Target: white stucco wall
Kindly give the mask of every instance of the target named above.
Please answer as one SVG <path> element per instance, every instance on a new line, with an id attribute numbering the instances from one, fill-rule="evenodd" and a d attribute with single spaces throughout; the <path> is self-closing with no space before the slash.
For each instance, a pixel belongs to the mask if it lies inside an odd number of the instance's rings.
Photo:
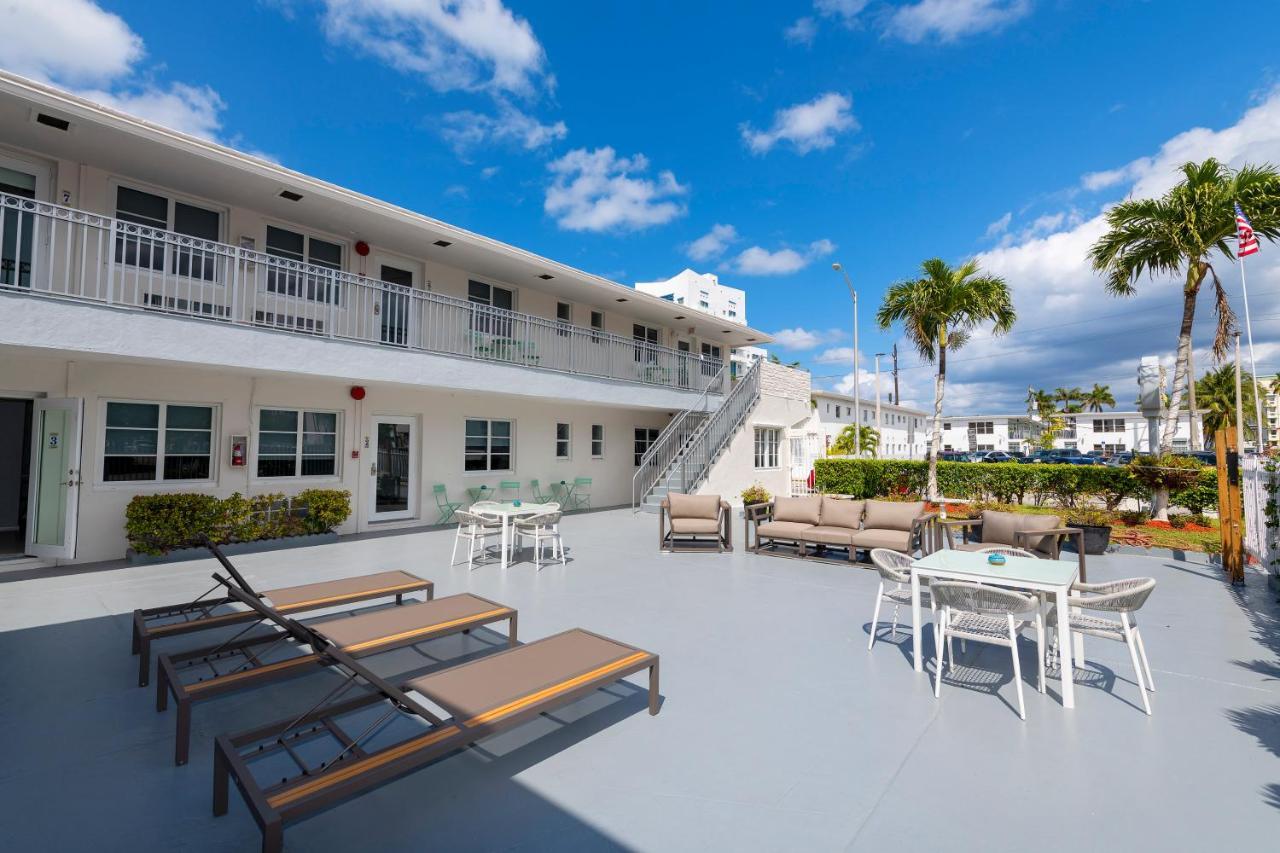
<path id="1" fill-rule="evenodd" d="M 350 398 L 348 381 L 111 361 L 72 360 L 56 357 L 18 356 L 0 349 L 0 398 L 5 392 L 85 399 L 76 562 L 117 558 L 124 554 L 123 510 L 133 495 L 166 491 L 229 494 L 295 493 L 308 487 L 343 488 L 352 492 L 355 512 L 341 532 L 394 528 L 437 521 L 432 485 L 444 483 L 452 500 L 466 500 L 464 488 L 484 483 L 495 487 L 499 480 L 541 480 L 545 490 L 551 481 L 592 476 L 595 507 L 629 503 L 633 465 L 633 428 L 664 426 L 668 419 L 667 412 L 576 402 L 531 399 L 510 394 L 425 389 L 378 382 L 364 382 L 368 396 L 358 403 Z M 212 480 L 204 483 L 142 484 L 102 482 L 103 418 L 107 399 L 210 404 L 218 406 Z M 339 412 L 339 470 L 334 477 L 260 478 L 254 476 L 257 410 L 274 406 L 315 408 Z M 372 458 L 363 445 L 374 415 L 408 415 L 417 427 L 416 517 L 410 521 L 370 522 L 372 483 L 369 468 Z M 463 464 L 464 421 L 468 416 L 515 420 L 515 471 L 500 473 L 464 473 Z M 250 435 L 250 464 L 242 469 L 229 466 L 229 436 Z M 572 452 L 569 461 L 554 458 L 555 423 L 572 424 Z M 590 459 L 590 425 L 604 425 L 605 447 L 602 459 Z"/>

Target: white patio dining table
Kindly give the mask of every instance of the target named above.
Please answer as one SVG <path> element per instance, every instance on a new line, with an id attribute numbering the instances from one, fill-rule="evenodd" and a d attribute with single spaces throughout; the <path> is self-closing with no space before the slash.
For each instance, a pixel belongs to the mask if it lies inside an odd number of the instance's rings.
<path id="1" fill-rule="evenodd" d="M 921 649 L 921 578 L 976 582 L 1052 595 L 1060 615 L 1068 612 L 1068 592 L 1079 575 L 1078 561 L 1049 560 L 1006 555 L 1004 565 L 991 565 L 984 553 L 942 549 L 915 561 L 911 567 L 913 663 L 917 672 L 923 672 Z M 1058 621 L 1058 647 L 1061 657 L 1062 689 L 1062 703 L 1065 708 L 1074 708 L 1073 649 L 1067 619 L 1061 617 Z"/>
<path id="2" fill-rule="evenodd" d="M 502 523 L 500 566 L 505 570 L 509 563 L 511 525 L 512 519 L 555 511 L 555 504 L 521 502 L 518 506 L 513 502 L 504 502 L 488 501 L 472 505 L 472 510 L 479 514 L 499 517 Z"/>

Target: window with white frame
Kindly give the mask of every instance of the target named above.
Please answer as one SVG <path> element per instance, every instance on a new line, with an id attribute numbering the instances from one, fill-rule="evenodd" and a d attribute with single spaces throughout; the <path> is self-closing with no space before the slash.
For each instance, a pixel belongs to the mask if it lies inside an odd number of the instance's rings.
<path id="1" fill-rule="evenodd" d="M 489 419 L 467 419 L 465 425 L 464 470 L 468 472 L 502 472 L 514 470 L 513 441 L 513 422 L 509 420 Z"/>
<path id="2" fill-rule="evenodd" d="M 635 427 L 634 432 L 634 445 L 633 449 L 634 465 L 639 467 L 644 456 L 658 439 L 660 430 L 656 428 L 649 428 Z"/>
<path id="3" fill-rule="evenodd" d="M 331 477 L 337 474 L 338 412 L 277 408 L 264 408 L 259 410 L 256 472 L 258 477 L 266 478 L 287 477 Z"/>
<path id="4" fill-rule="evenodd" d="M 1093 420 L 1093 431 L 1100 433 L 1117 433 L 1125 431 L 1123 419 L 1117 418 L 1108 418 L 1106 419 L 1097 419 Z"/>
<path id="5" fill-rule="evenodd" d="M 781 430 L 777 428 L 763 427 L 756 427 L 755 432 L 755 452 L 754 467 L 758 469 L 769 469 L 779 467 L 778 452 Z"/>
<path id="6" fill-rule="evenodd" d="M 971 431 L 977 434 L 993 434 L 994 430 L 994 424 L 990 421 L 984 421 L 982 422 L 974 422 L 970 424 Z"/>
<path id="7" fill-rule="evenodd" d="M 556 423 L 555 428 L 556 432 L 555 439 L 555 458 L 560 459 L 569 459 L 571 456 L 571 424 L 567 423 Z"/>
<path id="8" fill-rule="evenodd" d="M 122 401 L 110 401 L 106 403 L 102 482 L 206 481 L 212 478 L 213 465 L 212 444 L 215 406 Z"/>
<path id="9" fill-rule="evenodd" d="M 601 424 L 592 424 L 591 429 L 590 452 L 591 458 L 603 458 L 604 454 L 604 426 Z"/>
<path id="10" fill-rule="evenodd" d="M 162 231 L 169 231 L 202 240 L 217 241 L 221 239 L 221 216 L 219 212 L 153 193 L 118 185 L 116 189 L 116 218 L 124 222 Z M 169 245 L 162 236 L 143 231 L 127 230 L 118 235 L 115 249 L 116 263 L 160 271 L 168 270 L 179 275 L 210 281 L 215 279 L 217 254 L 194 246 Z M 170 259 L 166 265 L 166 254 Z"/>
<path id="11" fill-rule="evenodd" d="M 342 246 L 333 242 L 280 227 L 268 225 L 266 229 L 265 253 L 285 261 L 307 264 L 327 270 L 339 271 L 342 267 Z M 268 292 L 290 296 L 297 296 L 312 301 L 337 304 L 340 298 L 336 282 L 326 274 L 303 273 L 287 263 L 268 268 L 266 287 Z"/>

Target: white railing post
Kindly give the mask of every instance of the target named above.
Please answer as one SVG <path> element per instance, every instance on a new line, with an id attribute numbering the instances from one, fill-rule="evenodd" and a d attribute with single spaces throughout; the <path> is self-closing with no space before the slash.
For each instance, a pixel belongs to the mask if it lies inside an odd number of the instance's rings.
<path id="1" fill-rule="evenodd" d="M 111 305 L 115 303 L 115 279 L 115 257 L 116 253 L 118 220 L 111 218 L 108 232 L 107 261 L 107 289 L 106 304 Z"/>

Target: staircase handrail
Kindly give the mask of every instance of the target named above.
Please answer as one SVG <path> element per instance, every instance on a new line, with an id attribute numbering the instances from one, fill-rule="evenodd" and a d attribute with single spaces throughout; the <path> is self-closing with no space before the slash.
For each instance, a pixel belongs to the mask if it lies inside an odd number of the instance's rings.
<path id="1" fill-rule="evenodd" d="M 660 479 L 675 458 L 679 448 L 691 437 L 692 430 L 686 430 L 686 425 L 695 412 L 701 414 L 709 411 L 709 396 L 713 389 L 722 389 L 732 362 L 726 360 L 692 405 L 675 416 L 664 428 L 642 457 L 633 478 L 632 493 L 632 509 L 637 506 L 643 494 L 647 494 Z M 669 458 L 659 466 L 654 461 L 660 454 Z M 642 475 L 646 475 L 643 487 L 638 489 Z M 684 435 L 680 440 L 674 439 L 678 435 Z"/>

